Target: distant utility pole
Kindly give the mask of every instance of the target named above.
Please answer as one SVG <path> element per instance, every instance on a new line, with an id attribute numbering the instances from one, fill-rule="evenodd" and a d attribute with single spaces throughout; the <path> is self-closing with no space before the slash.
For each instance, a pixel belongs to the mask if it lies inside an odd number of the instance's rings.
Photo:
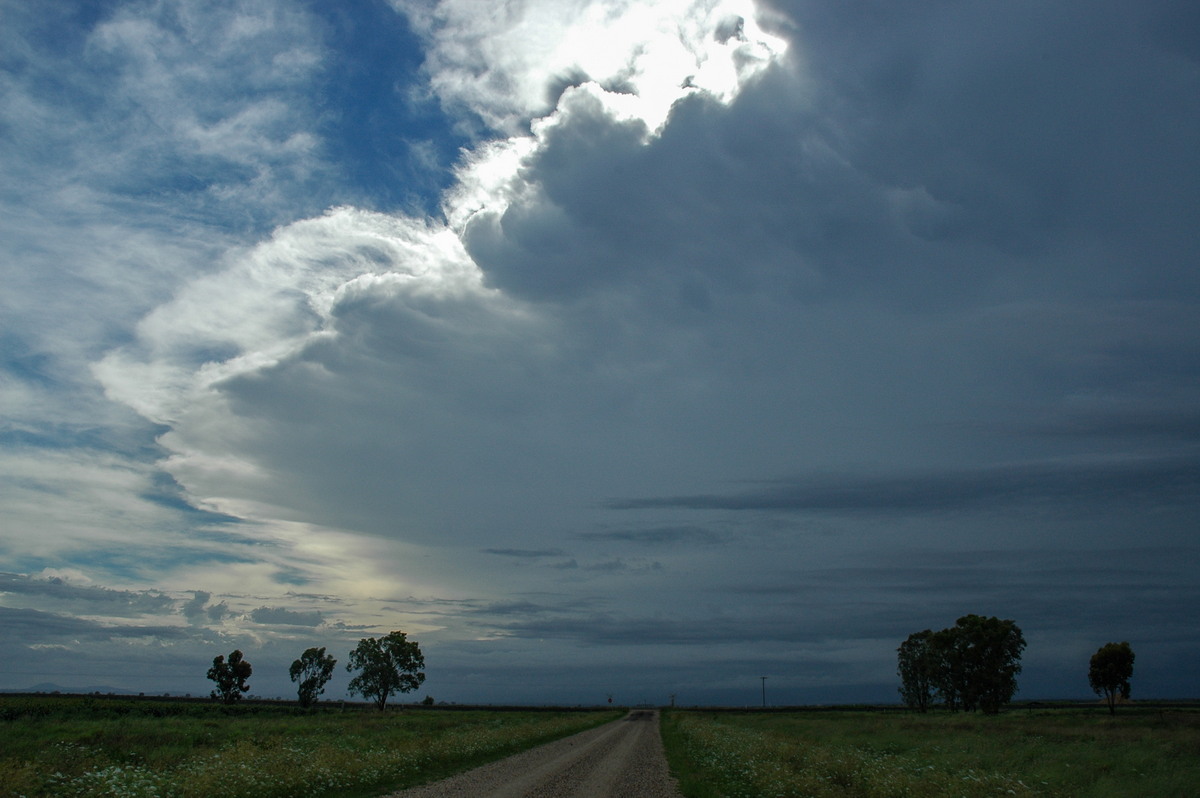
<path id="1" fill-rule="evenodd" d="M 762 705 L 765 709 L 766 706 L 765 691 L 765 682 L 768 677 L 766 676 L 761 676 L 760 678 L 762 681 Z"/>

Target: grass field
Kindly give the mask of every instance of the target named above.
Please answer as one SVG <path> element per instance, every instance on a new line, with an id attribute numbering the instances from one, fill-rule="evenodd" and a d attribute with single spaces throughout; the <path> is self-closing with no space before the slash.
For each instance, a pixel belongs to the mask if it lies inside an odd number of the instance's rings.
<path id="1" fill-rule="evenodd" d="M 821 711 L 784 713 L 670 711 L 664 718 L 664 738 L 672 768 L 688 798 L 812 796 L 916 797 L 961 796 L 1200 796 L 1200 709 L 1159 711 L 1125 707 L 1110 719 L 1106 709 L 1090 708 L 1009 711 L 998 716 L 934 713 L 925 716 L 898 712 Z"/>
<path id="2" fill-rule="evenodd" d="M 360 707 L 341 709 L 330 703 L 308 713 L 289 706 L 238 705 L 232 708 L 205 702 L 38 696 L 0 696 L 0 797 L 49 796 L 68 798 L 101 796 L 263 798 L 305 796 L 369 796 L 434 779 L 618 717 L 618 712 L 390 710 L 384 713 Z"/>

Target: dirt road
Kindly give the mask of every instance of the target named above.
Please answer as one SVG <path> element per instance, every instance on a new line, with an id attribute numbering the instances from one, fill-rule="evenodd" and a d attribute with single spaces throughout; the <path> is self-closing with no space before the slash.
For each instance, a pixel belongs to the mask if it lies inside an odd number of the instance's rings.
<path id="1" fill-rule="evenodd" d="M 622 719 L 478 768 L 440 782 L 395 793 L 390 798 L 678 798 L 680 794 L 668 771 L 662 748 L 657 710 L 635 710 Z"/>

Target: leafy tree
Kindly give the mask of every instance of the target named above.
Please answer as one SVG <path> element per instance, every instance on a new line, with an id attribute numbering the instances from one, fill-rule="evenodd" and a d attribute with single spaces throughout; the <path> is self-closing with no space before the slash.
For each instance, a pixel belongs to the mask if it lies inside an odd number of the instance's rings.
<path id="1" fill-rule="evenodd" d="M 324 686 L 332 676 L 336 661 L 331 655 L 326 655 L 326 649 L 313 647 L 304 651 L 300 658 L 292 663 L 289 670 L 290 677 L 293 682 L 299 682 L 298 691 L 298 699 L 301 706 L 306 708 L 317 702 L 318 696 L 324 692 Z"/>
<path id="2" fill-rule="evenodd" d="M 1107 701 L 1111 714 L 1115 715 L 1116 696 L 1118 695 L 1127 700 L 1131 693 L 1129 681 L 1132 675 L 1135 656 L 1128 642 L 1114 643 L 1110 642 L 1101 647 L 1090 659 L 1089 676 L 1090 686 L 1097 695 L 1103 695 Z"/>
<path id="3" fill-rule="evenodd" d="M 424 658 L 416 641 L 408 641 L 405 632 L 394 631 L 381 638 L 363 638 L 350 654 L 347 671 L 361 670 L 359 674 L 352 679 L 348 687 L 349 691 L 374 701 L 380 710 L 384 710 L 388 697 L 397 692 L 407 693 L 418 688 L 425 681 Z"/>
<path id="4" fill-rule="evenodd" d="M 962 646 L 961 636 L 956 628 L 949 628 L 938 631 L 930 637 L 929 644 L 930 665 L 934 689 L 948 709 L 955 711 L 966 708 L 964 704 L 967 688 L 961 650 Z"/>
<path id="5" fill-rule="evenodd" d="M 909 705 L 922 706 L 921 689 L 927 705 L 931 692 L 939 695 L 950 710 L 978 710 L 995 715 L 1016 691 L 1016 676 L 1021 672 L 1020 657 L 1025 645 L 1022 633 L 1013 621 L 968 614 L 958 619 L 955 626 L 935 633 L 927 631 L 911 635 L 900 648 L 901 692 Z"/>
<path id="6" fill-rule="evenodd" d="M 1016 675 L 1021 672 L 1020 657 L 1026 644 L 1020 630 L 1013 621 L 967 614 L 956 622 L 960 643 L 958 647 L 965 685 L 963 704 L 965 710 L 970 711 L 977 708 L 988 714 L 997 714 L 1001 706 L 1011 700 L 1017 689 Z"/>
<path id="7" fill-rule="evenodd" d="M 935 695 L 936 654 L 930 642 L 935 633 L 928 629 L 911 635 L 898 647 L 898 674 L 901 678 L 901 686 L 899 690 L 906 705 L 923 713 L 927 711 Z"/>
<path id="8" fill-rule="evenodd" d="M 245 661 L 241 650 L 233 650 L 227 662 L 222 654 L 214 658 L 212 667 L 207 672 L 207 678 L 216 682 L 216 689 L 212 691 L 211 697 L 221 699 L 224 704 L 233 704 L 240 700 L 243 694 L 249 690 L 249 686 L 246 680 L 252 675 L 252 667 L 249 662 Z"/>

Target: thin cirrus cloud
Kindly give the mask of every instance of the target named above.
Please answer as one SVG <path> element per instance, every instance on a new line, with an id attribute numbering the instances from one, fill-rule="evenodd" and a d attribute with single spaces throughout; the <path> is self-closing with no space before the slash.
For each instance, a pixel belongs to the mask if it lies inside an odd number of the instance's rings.
<path id="1" fill-rule="evenodd" d="M 970 611 L 1012 617 L 1028 632 L 1031 693 L 1076 695 L 1078 660 L 1110 637 L 1132 637 L 1160 663 L 1178 663 L 1195 647 L 1169 618 L 1194 608 L 1195 579 L 1174 566 L 1194 548 L 1198 327 L 1195 319 L 1196 59 L 1181 5 L 1023 4 L 994 8 L 770 2 L 699 2 L 391 3 L 368 12 L 309 10 L 263 0 L 232 7 L 195 0 L 170 6 L 128 1 L 92 10 L 61 3 L 48 18 L 17 9 L 5 29 L 1 231 L 11 245 L 5 268 L 1 571 L 0 603 L 41 667 L 69 678 L 70 635 L 38 639 L 34 629 L 101 624 L 78 643 L 98 672 L 120 660 L 127 637 L 162 639 L 144 674 L 161 689 L 201 690 L 204 659 L 240 645 L 273 690 L 291 690 L 275 671 L 311 644 L 347 648 L 361 635 L 404 627 L 427 649 L 431 691 L 452 700 L 588 700 L 616 688 L 736 703 L 769 671 L 782 700 L 891 700 L 896 641 Z M 1139 598 L 1154 592 L 1153 623 L 1087 607 Z M 1180 671 L 1148 668 L 1160 694 L 1182 686 Z M 1122 578 L 1106 564 L 1117 558 L 1137 566 Z"/>

